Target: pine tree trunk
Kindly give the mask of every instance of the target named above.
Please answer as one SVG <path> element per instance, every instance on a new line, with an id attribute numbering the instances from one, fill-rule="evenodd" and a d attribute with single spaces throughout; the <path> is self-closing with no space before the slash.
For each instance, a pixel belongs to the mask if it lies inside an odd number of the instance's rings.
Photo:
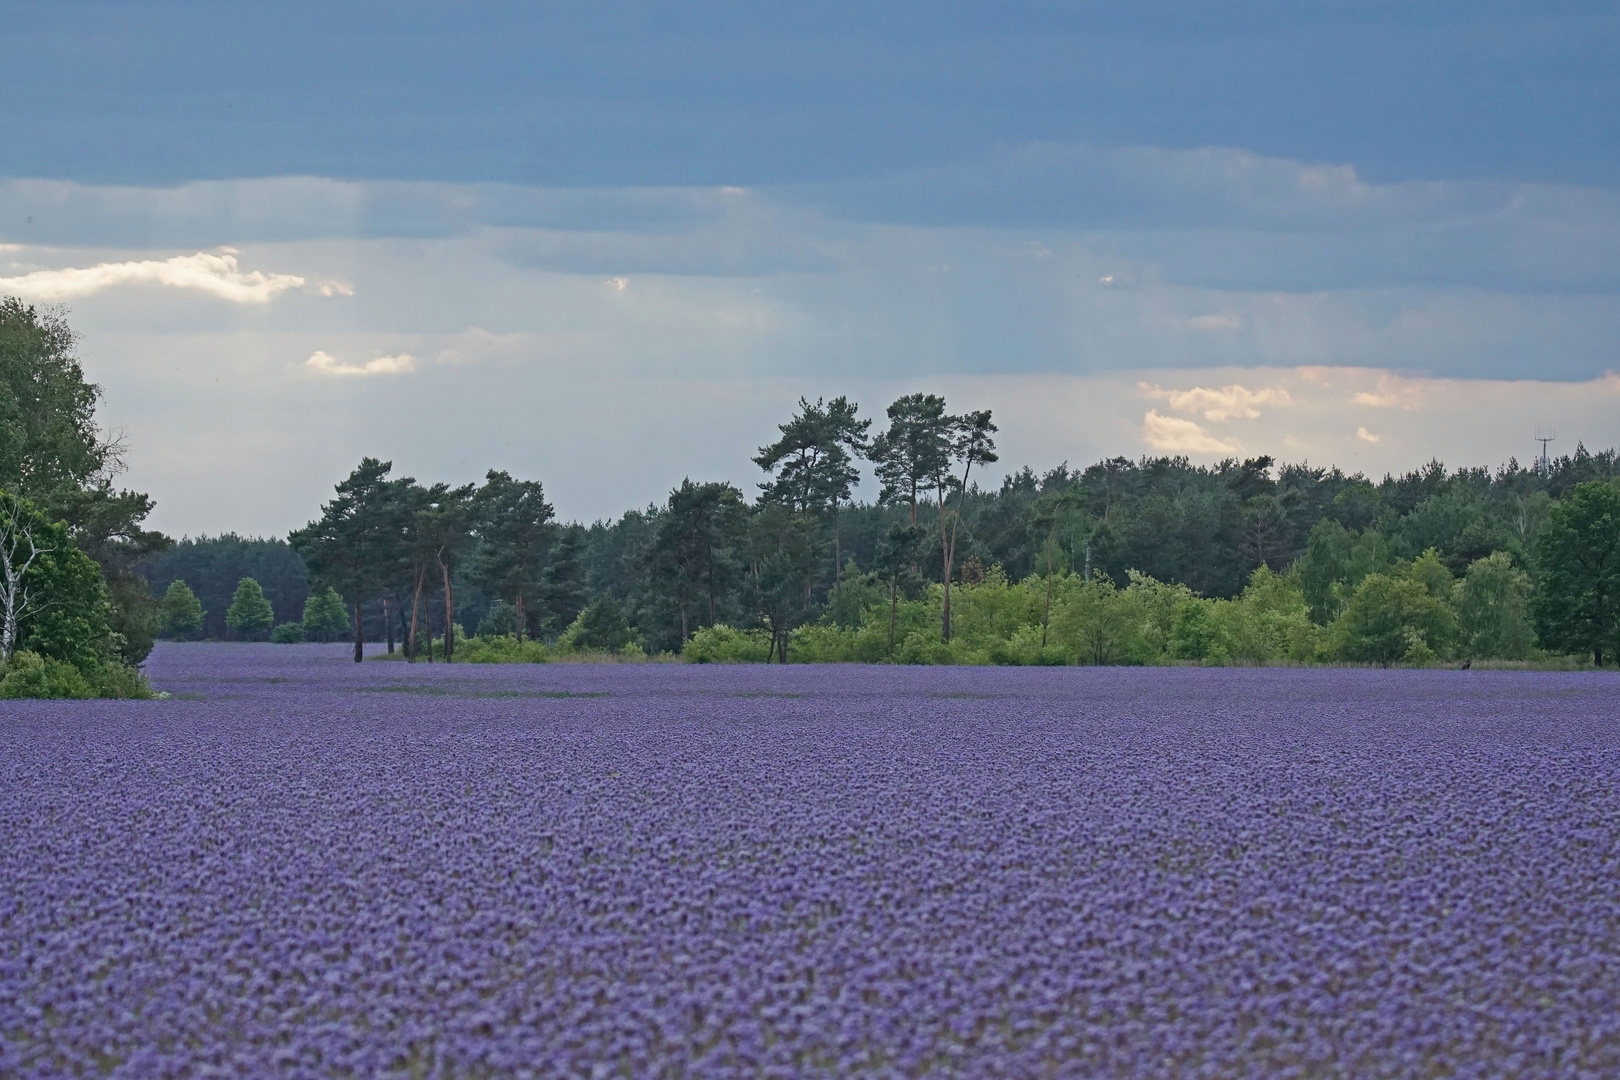
<path id="1" fill-rule="evenodd" d="M 516 618 L 516 639 L 519 644 L 523 642 L 526 625 L 526 620 L 523 603 L 523 595 L 520 587 L 515 598 Z"/>
<path id="2" fill-rule="evenodd" d="M 445 609 L 444 619 L 445 631 L 445 644 L 444 655 L 446 663 L 453 663 L 454 639 L 453 595 L 450 563 L 441 560 L 440 565 L 443 572 L 444 603 Z"/>
<path id="3" fill-rule="evenodd" d="M 395 651 L 395 640 L 393 623 L 390 616 L 390 608 L 388 598 L 385 594 L 382 599 L 383 622 L 385 627 L 387 655 L 392 655 Z"/>
<path id="4" fill-rule="evenodd" d="M 353 659 L 355 663 L 361 663 L 363 659 L 363 604 L 362 595 L 357 591 L 356 596 L 354 623 L 354 644 Z"/>
<path id="5" fill-rule="evenodd" d="M 419 568 L 414 581 L 413 601 L 407 643 L 407 657 L 410 661 L 414 662 L 419 654 L 418 619 L 421 603 L 425 571 Z"/>

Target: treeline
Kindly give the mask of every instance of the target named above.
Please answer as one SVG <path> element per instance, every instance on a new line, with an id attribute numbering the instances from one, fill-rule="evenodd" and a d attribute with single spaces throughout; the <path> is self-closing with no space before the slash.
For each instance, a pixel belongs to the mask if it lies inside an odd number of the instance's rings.
<path id="1" fill-rule="evenodd" d="M 764 474 L 752 498 L 729 483 L 683 481 L 663 503 L 590 525 L 558 523 L 539 483 L 491 471 L 482 485 L 422 485 L 369 458 L 341 485 L 319 519 L 290 538 L 317 583 L 346 597 L 358 657 L 365 639 L 397 643 L 410 656 L 455 655 L 462 622 L 478 631 L 477 657 L 516 655 L 491 643 L 502 636 L 537 657 L 546 649 L 683 653 L 690 659 L 838 659 L 976 662 L 1326 661 L 1421 662 L 1444 659 L 1525 659 L 1545 653 L 1614 654 L 1613 568 L 1572 571 L 1620 542 L 1614 521 L 1573 522 L 1616 490 L 1617 455 L 1578 449 L 1542 467 L 1447 470 L 1438 463 L 1382 480 L 1262 457 L 1199 467 L 1182 458 L 1111 459 L 1083 469 L 1022 470 L 986 486 L 996 430 L 988 411 L 952 414 L 937 395 L 915 394 L 891 403 L 878 430 L 846 399 L 805 402 L 754 459 Z M 851 499 L 864 466 L 876 474 L 880 497 L 869 505 Z M 1274 627 L 1258 645 L 1250 615 Z M 963 604 L 973 611 L 970 632 L 958 625 Z M 983 624 L 985 604 L 1001 613 Z"/>

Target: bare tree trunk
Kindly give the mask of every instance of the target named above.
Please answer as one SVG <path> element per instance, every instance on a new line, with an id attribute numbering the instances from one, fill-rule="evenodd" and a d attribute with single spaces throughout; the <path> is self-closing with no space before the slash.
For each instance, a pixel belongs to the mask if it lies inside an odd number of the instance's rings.
<path id="1" fill-rule="evenodd" d="M 450 563 L 441 558 L 439 562 L 443 573 L 443 584 L 445 600 L 445 612 L 444 616 L 445 632 L 445 644 L 444 655 L 446 664 L 453 662 L 454 640 L 453 596 Z"/>
<path id="2" fill-rule="evenodd" d="M 434 652 L 431 613 L 431 594 L 423 594 L 423 616 L 427 649 L 427 659 L 430 664 L 434 662 Z M 424 584 L 427 572 L 426 566 L 423 570 Z"/>
<path id="3" fill-rule="evenodd" d="M 952 563 L 949 538 L 947 534 L 944 490 L 942 486 L 936 488 L 939 512 L 942 552 L 943 600 L 942 631 L 942 641 L 948 644 L 951 636 L 951 580 Z"/>
<path id="4" fill-rule="evenodd" d="M 353 659 L 355 663 L 361 663 L 363 659 L 363 594 L 357 590 L 356 596 L 354 622 L 354 646 Z"/>
<path id="5" fill-rule="evenodd" d="M 516 622 L 516 639 L 519 644 L 523 642 L 526 626 L 526 619 L 524 610 L 522 589 L 520 587 L 515 598 Z"/>
<path id="6" fill-rule="evenodd" d="M 395 642 L 394 629 L 390 614 L 390 607 L 388 597 L 384 594 L 382 601 L 383 620 L 385 628 L 387 654 L 392 655 L 395 651 Z"/>
<path id="7" fill-rule="evenodd" d="M 688 624 L 688 613 L 686 608 L 683 604 L 680 608 L 681 632 L 681 639 L 683 648 L 687 642 L 689 637 Z"/>

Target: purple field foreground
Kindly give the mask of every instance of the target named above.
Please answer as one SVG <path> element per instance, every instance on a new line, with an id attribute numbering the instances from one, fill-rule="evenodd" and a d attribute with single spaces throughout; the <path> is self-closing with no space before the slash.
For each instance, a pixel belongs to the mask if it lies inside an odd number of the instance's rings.
<path id="1" fill-rule="evenodd" d="M 1608 674 L 1268 669 L 1050 669 L 617 665 L 460 666 L 346 663 L 343 646 L 159 645 L 149 673 L 171 701 L 7 702 L 0 706 L 0 1076 L 623 1076 L 1614 1077 L 1620 1070 L 1620 677 Z"/>

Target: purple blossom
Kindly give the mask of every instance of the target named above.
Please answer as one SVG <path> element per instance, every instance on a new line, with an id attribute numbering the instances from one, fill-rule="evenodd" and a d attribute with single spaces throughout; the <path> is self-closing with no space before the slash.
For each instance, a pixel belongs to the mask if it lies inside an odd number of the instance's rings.
<path id="1" fill-rule="evenodd" d="M 1614 675 L 1342 670 L 350 665 L 340 647 L 163 645 L 150 665 L 165 702 L 14 702 L 0 710 L 0 1076 L 1128 1076 L 1609 1076 L 1620 1074 L 1620 737 Z"/>

